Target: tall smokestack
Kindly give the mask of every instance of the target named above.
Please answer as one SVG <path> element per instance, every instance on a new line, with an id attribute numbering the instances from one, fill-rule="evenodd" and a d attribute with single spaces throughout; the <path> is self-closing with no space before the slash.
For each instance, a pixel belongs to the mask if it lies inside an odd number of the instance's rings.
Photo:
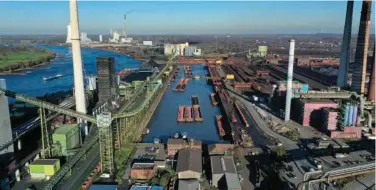
<path id="1" fill-rule="evenodd" d="M 83 72 L 81 52 L 78 17 L 77 4 L 77 0 L 70 0 L 70 15 L 71 33 L 72 53 L 73 61 L 74 81 L 75 93 L 76 111 L 81 113 L 85 113 L 86 115 L 86 103 L 84 87 L 83 76 Z M 86 121 L 81 121 L 82 127 L 84 127 L 85 133 L 86 136 L 88 132 Z"/>
<path id="2" fill-rule="evenodd" d="M 345 23 L 344 30 L 340 59 L 340 63 L 339 74 L 337 78 L 337 86 L 338 86 L 342 88 L 347 86 L 348 71 L 349 61 L 349 49 L 351 41 L 352 20 L 353 14 L 353 9 L 354 1 L 350 0 L 347 3 L 347 7 Z"/>
<path id="3" fill-rule="evenodd" d="M 376 88 L 375 88 L 376 68 L 376 58 L 375 54 L 376 48 L 376 44 L 375 42 L 373 52 L 372 63 L 370 77 L 368 91 L 368 100 L 371 101 L 375 102 L 376 97 L 375 96 L 375 92 Z"/>
<path id="4" fill-rule="evenodd" d="M 364 0 L 362 4 L 362 9 L 361 13 L 359 29 L 356 50 L 355 57 L 355 61 L 353 73 L 352 84 L 352 90 L 355 91 L 360 94 L 364 94 L 365 92 L 366 69 L 367 65 L 368 53 L 369 40 L 370 24 L 371 9 L 372 1 L 368 0 Z"/>
<path id="5" fill-rule="evenodd" d="M 289 51 L 288 64 L 287 83 L 286 101 L 285 106 L 285 122 L 289 121 L 290 119 L 290 113 L 292 94 L 292 83 L 293 75 L 294 57 L 295 41 L 294 39 L 290 39 L 289 41 L 290 45 Z"/>

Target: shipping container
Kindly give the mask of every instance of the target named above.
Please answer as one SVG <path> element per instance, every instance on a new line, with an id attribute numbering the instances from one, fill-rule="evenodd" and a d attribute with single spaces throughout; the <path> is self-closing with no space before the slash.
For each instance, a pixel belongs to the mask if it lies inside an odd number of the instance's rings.
<path id="1" fill-rule="evenodd" d="M 226 79 L 231 80 L 235 79 L 234 78 L 234 75 L 232 74 L 227 74 L 226 77 Z"/>
<path id="2" fill-rule="evenodd" d="M 60 147 L 61 152 L 63 155 L 67 155 L 67 150 L 72 149 L 79 145 L 80 135 L 79 129 L 79 125 L 77 124 L 66 124 L 58 127 L 54 132 L 52 136 L 53 142 L 54 144 L 58 144 Z"/>

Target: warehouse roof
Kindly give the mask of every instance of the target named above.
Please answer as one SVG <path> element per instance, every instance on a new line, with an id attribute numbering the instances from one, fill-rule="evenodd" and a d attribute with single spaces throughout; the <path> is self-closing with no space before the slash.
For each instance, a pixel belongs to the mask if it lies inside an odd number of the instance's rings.
<path id="1" fill-rule="evenodd" d="M 241 186 L 239 179 L 239 176 L 236 174 L 229 173 L 225 173 L 225 177 L 228 190 L 229 189 L 242 189 Z"/>
<path id="2" fill-rule="evenodd" d="M 179 180 L 178 185 L 178 189 L 181 190 L 197 190 L 199 187 L 199 183 L 197 179 L 193 180 Z"/>
<path id="3" fill-rule="evenodd" d="M 54 132 L 54 134 L 65 134 L 76 128 L 78 128 L 78 124 L 66 124 L 59 126 Z"/>
<path id="4" fill-rule="evenodd" d="M 175 139 L 169 138 L 167 144 L 170 145 L 185 145 L 186 144 L 184 140 L 185 139 Z"/>
<path id="5" fill-rule="evenodd" d="M 31 163 L 31 165 L 53 165 L 57 162 L 59 162 L 59 159 L 38 159 Z"/>
<path id="6" fill-rule="evenodd" d="M 202 152 L 200 151 L 202 150 L 185 148 L 186 149 L 181 149 L 178 153 L 178 160 L 176 172 L 192 171 L 200 173 L 202 172 Z"/>
<path id="7" fill-rule="evenodd" d="M 219 174 L 230 173 L 237 174 L 233 158 L 232 156 L 212 156 L 210 157 L 211 163 L 212 174 Z"/>

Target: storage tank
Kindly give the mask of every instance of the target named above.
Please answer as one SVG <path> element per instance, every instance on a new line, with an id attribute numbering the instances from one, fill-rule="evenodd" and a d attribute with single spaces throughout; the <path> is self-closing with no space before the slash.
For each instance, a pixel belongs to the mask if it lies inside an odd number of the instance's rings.
<path id="1" fill-rule="evenodd" d="M 348 122 L 348 126 L 351 126 L 353 124 L 352 117 L 354 109 L 354 106 L 352 105 L 350 105 L 349 108 Z"/>
<path id="2" fill-rule="evenodd" d="M 347 126 L 349 122 L 348 118 L 349 114 L 349 110 L 350 108 L 348 103 L 345 108 L 344 124 L 346 126 Z"/>
<path id="3" fill-rule="evenodd" d="M 353 123 L 352 124 L 353 126 L 356 125 L 357 121 L 357 115 L 358 109 L 357 105 L 354 105 L 353 108 L 353 112 L 352 119 Z"/>

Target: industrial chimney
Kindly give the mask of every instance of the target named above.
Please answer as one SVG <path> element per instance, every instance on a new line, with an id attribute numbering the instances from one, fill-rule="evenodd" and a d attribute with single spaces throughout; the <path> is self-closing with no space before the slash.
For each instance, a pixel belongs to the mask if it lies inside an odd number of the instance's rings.
<path id="1" fill-rule="evenodd" d="M 368 96 L 368 100 L 374 102 L 375 102 L 375 92 L 376 88 L 375 88 L 376 68 L 376 58 L 375 53 L 376 49 L 376 44 L 375 42 L 373 52 L 372 63 L 370 77 L 369 81 Z"/>
<path id="2" fill-rule="evenodd" d="M 358 93 L 359 94 L 364 94 L 365 92 L 366 71 L 368 54 L 369 39 L 370 27 L 371 9 L 372 1 L 368 0 L 364 0 L 362 4 L 362 8 L 361 12 L 359 28 L 357 42 L 355 57 L 355 62 L 353 72 L 352 83 L 352 87 L 351 85 L 352 90 Z"/>
<path id="3" fill-rule="evenodd" d="M 287 83 L 286 101 L 285 106 L 285 122 L 289 121 L 290 119 L 290 113 L 292 94 L 292 86 L 293 72 L 294 60 L 294 56 L 295 40 L 291 39 L 289 41 L 290 45 L 289 50 L 288 64 Z"/>
<path id="4" fill-rule="evenodd" d="M 73 60 L 74 82 L 75 93 L 76 111 L 82 113 L 86 114 L 86 103 L 84 87 L 83 71 L 82 62 L 81 52 L 80 39 L 79 26 L 78 17 L 77 4 L 77 0 L 70 0 L 70 16 L 71 34 L 72 54 Z M 83 127 L 85 131 L 85 135 L 89 134 L 88 133 L 88 129 L 87 126 L 86 121 L 81 121 L 82 127 Z"/>
<path id="5" fill-rule="evenodd" d="M 340 58 L 340 62 L 339 73 L 337 79 L 337 86 L 343 88 L 347 86 L 348 73 L 349 61 L 349 49 L 351 41 L 352 20 L 353 14 L 353 10 L 354 2 L 353 0 L 349 0 L 347 3 L 347 8 L 345 22 L 343 38 Z"/>

